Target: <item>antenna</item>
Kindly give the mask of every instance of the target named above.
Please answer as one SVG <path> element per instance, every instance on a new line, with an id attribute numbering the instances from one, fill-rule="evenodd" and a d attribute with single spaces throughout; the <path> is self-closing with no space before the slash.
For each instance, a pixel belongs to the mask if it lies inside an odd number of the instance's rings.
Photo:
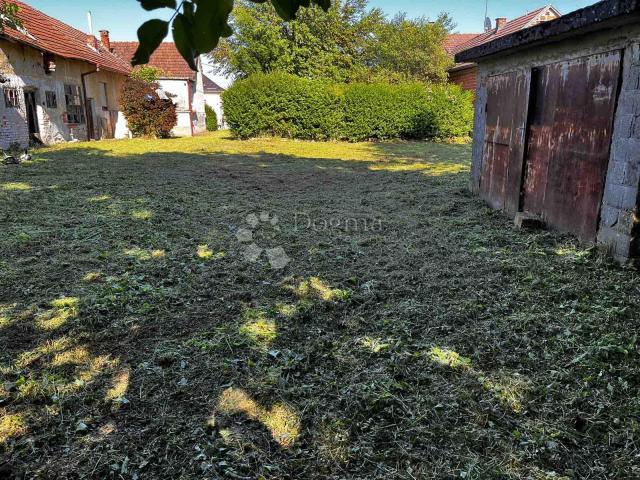
<path id="1" fill-rule="evenodd" d="M 92 15 L 91 11 L 87 11 L 87 18 L 89 30 L 89 34 L 92 35 L 93 35 L 93 28 Z"/>
<path id="2" fill-rule="evenodd" d="M 486 32 L 492 29 L 492 24 L 491 20 L 488 15 L 488 8 L 489 0 L 486 0 L 485 9 L 485 15 L 484 28 L 485 32 Z"/>

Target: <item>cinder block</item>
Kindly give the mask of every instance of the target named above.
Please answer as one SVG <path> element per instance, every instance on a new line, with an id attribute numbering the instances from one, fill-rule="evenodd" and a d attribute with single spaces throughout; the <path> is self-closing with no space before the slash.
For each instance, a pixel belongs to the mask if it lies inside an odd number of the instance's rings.
<path id="1" fill-rule="evenodd" d="M 517 212 L 514 219 L 514 223 L 517 228 L 522 229 L 530 229 L 534 230 L 539 229 L 545 229 L 545 222 L 537 215 L 533 214 L 529 212 Z"/>
<path id="2" fill-rule="evenodd" d="M 605 205 L 602 209 L 601 214 L 601 228 L 606 227 L 614 227 L 618 221 L 618 217 L 620 210 L 616 208 L 609 206 Z"/>
<path id="3" fill-rule="evenodd" d="M 632 210 L 636 208 L 638 199 L 638 188 L 630 186 L 619 186 L 622 192 L 622 196 L 620 208 L 626 210 Z"/>
<path id="4" fill-rule="evenodd" d="M 630 235 L 633 227 L 634 221 L 634 216 L 632 210 L 621 210 L 618 214 L 618 218 L 615 227 L 616 231 L 625 235 Z"/>

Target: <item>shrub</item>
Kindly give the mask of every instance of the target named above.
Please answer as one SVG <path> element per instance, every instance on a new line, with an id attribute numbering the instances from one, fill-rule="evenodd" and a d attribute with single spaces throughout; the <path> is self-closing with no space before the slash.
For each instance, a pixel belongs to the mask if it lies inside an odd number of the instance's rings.
<path id="1" fill-rule="evenodd" d="M 461 137 L 471 133 L 473 121 L 473 95 L 454 85 L 441 85 L 435 86 L 412 83 L 394 85 L 385 83 L 355 84 L 331 84 L 315 80 L 310 80 L 283 73 L 258 74 L 237 82 L 223 94 L 225 117 L 233 133 L 241 138 L 269 135 L 305 139 L 343 139 L 354 141 L 373 139 L 383 140 L 396 138 L 417 139 Z"/>
<path id="2" fill-rule="evenodd" d="M 205 111 L 206 119 L 205 117 L 206 127 L 207 131 L 214 131 L 218 130 L 218 122 L 217 115 L 215 111 L 212 107 L 205 103 Z"/>
<path id="3" fill-rule="evenodd" d="M 147 82 L 131 78 L 127 78 L 124 83 L 121 96 L 121 108 L 127 120 L 129 129 L 134 136 L 145 136 L 167 138 L 177 122 L 176 107 L 170 99 L 161 99 L 157 92 L 159 85 L 154 82 Z"/>
<path id="4" fill-rule="evenodd" d="M 222 95 L 226 121 L 234 134 L 241 138 L 246 138 L 264 135 L 270 135 L 293 138 L 320 140 L 336 137 L 341 118 L 340 107 L 336 90 L 321 81 L 304 79 L 293 75 L 281 73 L 255 74 L 247 79 L 238 81 Z"/>

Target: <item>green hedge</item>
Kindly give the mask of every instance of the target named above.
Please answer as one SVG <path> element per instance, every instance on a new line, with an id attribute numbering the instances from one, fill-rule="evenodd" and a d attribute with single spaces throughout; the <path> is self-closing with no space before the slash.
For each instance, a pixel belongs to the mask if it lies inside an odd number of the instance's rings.
<path id="1" fill-rule="evenodd" d="M 205 115 L 206 131 L 218 131 L 218 122 L 217 115 L 215 111 L 212 107 L 205 103 Z"/>
<path id="2" fill-rule="evenodd" d="M 337 85 L 315 80 L 310 80 L 283 73 L 258 74 L 237 82 L 222 95 L 226 121 L 234 134 L 241 138 L 247 138 L 266 135 L 315 140 L 342 139 L 353 141 L 376 139 L 380 140 L 397 138 L 418 139 L 459 137 L 469 135 L 472 129 L 473 119 L 472 94 L 455 85 L 435 86 L 414 83 L 397 85 L 383 84 L 343 84 Z"/>

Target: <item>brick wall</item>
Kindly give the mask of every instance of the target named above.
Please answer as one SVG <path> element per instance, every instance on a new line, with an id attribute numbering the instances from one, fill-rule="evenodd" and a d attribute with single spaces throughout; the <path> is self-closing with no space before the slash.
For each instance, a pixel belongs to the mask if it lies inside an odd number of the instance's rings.
<path id="1" fill-rule="evenodd" d="M 636 44 L 626 50 L 624 62 L 625 67 L 613 136 L 611 155 L 607 176 L 607 182 L 604 194 L 601 215 L 601 221 L 598 241 L 609 248 L 614 256 L 621 260 L 638 253 L 637 233 L 639 228 L 637 220 L 638 196 L 638 188 L 640 181 L 640 45 Z"/>
<path id="2" fill-rule="evenodd" d="M 466 90 L 469 90 L 475 92 L 477 85 L 477 79 L 478 71 L 476 66 L 471 66 L 471 67 L 449 73 L 449 79 L 450 83 L 459 85 Z"/>

